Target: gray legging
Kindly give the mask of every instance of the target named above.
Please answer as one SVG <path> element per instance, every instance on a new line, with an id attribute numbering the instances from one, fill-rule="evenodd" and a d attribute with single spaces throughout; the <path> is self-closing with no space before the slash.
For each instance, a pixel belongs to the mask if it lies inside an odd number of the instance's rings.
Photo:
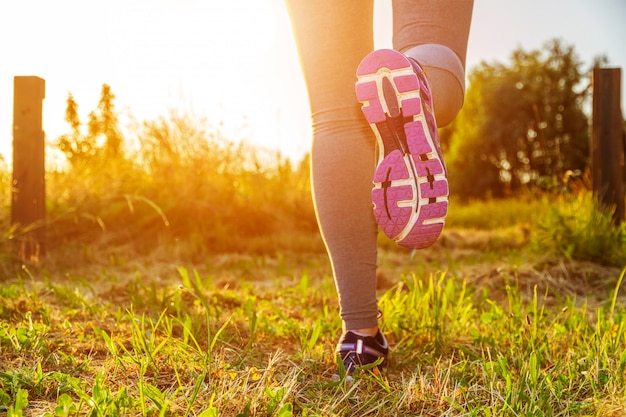
<path id="1" fill-rule="evenodd" d="M 376 271 L 377 263 L 377 226 L 373 214 L 371 196 L 372 182 L 375 165 L 375 139 L 355 97 L 354 86 L 356 80 L 355 71 L 362 58 L 373 50 L 373 0 L 287 0 L 288 6 L 308 92 L 312 116 L 313 140 L 311 156 L 313 192 L 318 223 L 329 255 L 339 296 L 342 319 L 347 330 L 373 327 L 377 325 Z M 473 0 L 393 0 L 393 47 L 418 61 L 427 74 L 433 95 L 435 113 L 439 127 L 450 123 L 462 106 L 464 94 L 465 60 Z"/>

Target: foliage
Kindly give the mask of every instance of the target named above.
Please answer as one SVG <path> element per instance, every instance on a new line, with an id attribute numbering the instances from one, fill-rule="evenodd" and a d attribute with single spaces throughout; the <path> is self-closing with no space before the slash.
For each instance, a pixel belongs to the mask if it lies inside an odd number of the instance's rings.
<path id="1" fill-rule="evenodd" d="M 495 63 L 489 64 L 484 62 L 469 74 L 469 84 L 464 107 L 453 124 L 443 135 L 449 138 L 450 155 L 448 159 L 451 189 L 453 193 L 466 198 L 477 198 L 489 195 L 499 197 L 517 192 L 523 187 L 528 187 L 543 177 L 563 178 L 567 172 L 583 172 L 588 164 L 589 146 L 587 118 L 583 110 L 584 99 L 587 95 L 586 82 L 587 77 L 573 47 L 563 45 L 558 39 L 545 44 L 544 49 L 527 52 L 520 49 L 513 52 L 510 64 Z"/>
<path id="2" fill-rule="evenodd" d="M 601 208 L 590 192 L 582 192 L 577 195 L 560 197 L 560 204 L 546 203 L 550 210 L 537 221 L 533 238 L 533 242 L 538 251 L 548 254 L 620 267 L 624 267 L 626 263 L 626 222 L 617 227 L 613 221 L 612 212 Z"/>
<path id="3" fill-rule="evenodd" d="M 243 142 L 236 143 L 224 137 L 219 128 L 205 128 L 195 126 L 189 117 L 172 114 L 169 120 L 162 118 L 156 121 L 146 123 L 138 138 L 141 145 L 139 157 L 148 176 L 143 193 L 146 197 L 158 203 L 166 216 L 184 232 L 196 231 L 215 246 L 225 243 L 229 238 L 242 239 L 277 232 L 282 228 L 288 230 L 316 230 L 313 217 L 298 219 L 297 213 L 312 215 L 312 204 L 309 196 L 308 173 L 308 161 L 304 161 L 294 170 L 289 160 L 283 159 L 278 153 L 265 153 Z M 172 190 L 176 190 L 176 198 L 172 198 Z"/>
<path id="4" fill-rule="evenodd" d="M 295 166 L 279 154 L 249 145 L 243 137 L 226 137 L 224 125 L 173 111 L 167 116 L 144 122 L 132 132 L 132 138 L 122 136 L 114 105 L 114 96 L 108 86 L 104 85 L 97 109 L 90 114 L 87 132 L 83 131 L 77 112 L 77 104 L 69 94 L 66 116 L 71 131 L 54 143 L 67 156 L 68 166 L 47 170 L 47 219 L 46 230 L 49 248 L 82 247 L 87 258 L 99 248 L 124 248 L 144 254 L 160 250 L 187 260 L 204 259 L 208 253 L 244 252 L 249 253 L 273 253 L 284 250 L 309 253 L 324 251 L 317 229 L 309 183 L 309 160 L 307 156 Z M 571 199 L 554 199 L 547 203 L 534 192 L 503 201 L 497 199 L 464 201 L 463 197 L 473 192 L 456 193 L 454 189 L 448 225 L 454 228 L 487 230 L 510 229 L 518 245 L 532 233 L 537 247 L 546 253 L 618 265 L 623 255 L 621 247 L 612 243 L 622 232 L 604 231 L 594 220 L 589 223 L 588 231 L 596 233 L 598 242 L 588 238 L 591 233 L 575 233 L 572 225 L 587 224 L 586 209 L 571 210 Z M 467 180 L 478 174 L 470 189 L 492 188 L 488 183 L 502 177 L 490 160 L 468 153 L 464 160 L 468 170 Z M 4 269 L 14 268 L 9 242 L 11 234 L 7 201 L 1 208 L 4 234 L 1 262 Z M 568 171 L 563 179 L 543 176 L 542 187 L 554 194 L 571 192 L 575 175 Z M 3 170 L 0 180 L 10 190 L 8 170 Z M 481 173 L 472 174 L 472 164 L 478 161 L 483 164 Z M 548 169 L 537 155 L 533 170 Z M 465 131 L 468 136 L 477 135 L 478 124 L 473 124 Z M 531 60 L 520 52 L 516 55 L 520 65 Z M 534 69 L 541 62 L 539 54 L 531 54 Z M 451 170 L 451 183 L 455 182 L 454 172 L 462 172 L 458 166 Z M 556 127 L 545 126 L 545 130 L 564 133 Z M 477 110 L 471 99 L 466 111 Z M 451 154 L 460 149 L 454 139 Z M 235 135 L 241 135 L 246 129 L 235 129 Z M 543 152 L 547 154 L 556 150 L 548 146 Z M 508 77 L 512 77 L 511 70 L 502 71 Z M 483 90 L 471 89 L 468 96 Z M 560 59 L 573 53 L 570 48 Z M 453 129 L 446 134 L 459 134 Z M 506 78 L 499 82 L 502 89 Z"/>
<path id="5" fill-rule="evenodd" d="M 136 248 L 153 249 L 157 245 L 170 244 L 183 245 L 187 257 L 203 256 L 206 251 L 254 250 L 256 238 L 269 235 L 282 235 L 285 246 L 303 244 L 288 237 L 294 232 L 315 234 L 316 228 L 310 194 L 308 158 L 304 158 L 296 167 L 278 153 L 252 147 L 242 138 L 225 137 L 223 123 L 214 124 L 187 114 L 170 112 L 169 116 L 145 122 L 135 130 L 133 139 L 123 138 L 113 102 L 114 97 L 109 86 L 104 84 L 97 110 L 90 113 L 86 132 L 82 131 L 76 103 L 70 93 L 65 115 L 72 132 L 59 138 L 56 144 L 69 162 L 68 168 L 48 172 L 49 219 L 48 236 L 54 245 L 70 242 L 93 242 L 103 238 L 114 244 L 131 242 Z M 320 240 L 310 239 L 304 250 L 320 246 Z"/>
<path id="6" fill-rule="evenodd" d="M 104 160 L 117 159 L 122 156 L 124 139 L 121 133 L 118 119 L 113 101 L 115 97 L 109 85 L 103 84 L 101 91 L 101 97 L 96 111 L 90 112 L 86 133 L 81 132 L 81 124 L 78 112 L 78 105 L 70 92 L 68 96 L 65 119 L 70 125 L 71 133 L 63 135 L 57 140 L 56 146 L 61 150 L 72 167 L 76 167 L 80 164 L 90 164 L 96 162 L 102 165 Z"/>
<path id="7" fill-rule="evenodd" d="M 221 126 L 174 112 L 142 125 L 131 140 L 121 135 L 110 89 L 103 87 L 102 98 L 83 133 L 73 97 L 68 98 L 67 118 L 71 131 L 56 143 L 68 159 L 68 168 L 48 172 L 48 234 L 55 251 L 40 268 L 0 273 L 0 412 L 12 416 L 162 416 L 243 417 L 247 416 L 530 415 L 621 415 L 626 405 L 626 314 L 623 287 L 626 270 L 575 263 L 577 259 L 623 268 L 626 263 L 626 229 L 612 225 L 610 213 L 598 210 L 590 193 L 554 179 L 549 194 L 530 194 L 507 200 L 452 201 L 449 226 L 467 229 L 472 239 L 459 243 L 445 235 L 441 243 L 421 254 L 381 250 L 379 305 L 383 313 L 382 325 L 392 346 L 391 367 L 383 377 L 358 372 L 353 383 L 331 380 L 335 367 L 333 353 L 341 325 L 337 310 L 337 296 L 315 224 L 310 196 L 308 157 L 295 166 L 281 156 L 226 137 Z M 576 154 L 539 139 L 539 124 L 520 127 L 523 158 L 510 162 L 510 184 L 541 175 L 558 178 Z M 466 148 L 467 177 L 482 163 L 469 191 L 503 180 L 504 162 L 474 154 Z M 523 246 L 507 230 L 518 227 L 530 231 L 534 252 Z M 573 145 L 575 134 L 548 123 L 543 129 Z M 504 229 L 507 242 L 489 235 L 489 244 L 477 243 L 476 236 Z M 0 184 L 8 194 L 10 179 L 7 168 L 0 166 Z M 0 225 L 9 232 L 7 202 L 1 206 Z M 485 126 L 467 124 L 467 135 L 485 134 Z M 164 247 L 168 254 L 163 266 L 151 251 Z M 0 262 L 5 268 L 7 251 L 3 245 Z M 496 84 L 492 94 L 509 90 Z M 528 111 L 520 105 L 509 116 Z M 555 106 L 542 100 L 539 110 Z M 182 260 L 181 266 L 173 267 L 172 259 Z M 451 151 L 459 152 L 455 136 Z M 562 166 L 546 164 L 560 158 Z"/>
<path id="8" fill-rule="evenodd" d="M 572 264 L 586 252 L 624 256 L 609 245 L 624 232 L 607 228 L 602 216 L 587 214 L 590 201 L 560 198 L 452 202 L 450 224 L 470 229 L 468 234 L 529 225 L 532 234 L 542 224 L 536 252 L 491 235 L 488 244 L 445 240 L 421 254 L 381 250 L 379 291 L 384 328 L 392 347 L 391 367 L 384 377 L 360 373 L 352 384 L 330 379 L 335 369 L 333 353 L 340 328 L 336 291 L 317 231 L 310 199 L 307 157 L 297 166 L 275 154 L 226 138 L 221 127 L 178 113 L 144 123 L 134 136 L 138 149 L 120 146 L 119 153 L 107 151 L 106 134 L 115 123 L 101 114 L 112 106 L 100 106 L 86 135 L 70 112 L 69 167 L 48 173 L 48 232 L 54 251 L 38 268 L 0 273 L 0 411 L 11 415 L 75 416 L 169 415 L 227 417 L 254 416 L 523 415 L 616 415 L 626 407 L 625 308 L 619 269 Z M 556 260 L 552 269 L 545 257 L 552 254 Z M 155 252 L 168 251 L 165 263 Z"/>

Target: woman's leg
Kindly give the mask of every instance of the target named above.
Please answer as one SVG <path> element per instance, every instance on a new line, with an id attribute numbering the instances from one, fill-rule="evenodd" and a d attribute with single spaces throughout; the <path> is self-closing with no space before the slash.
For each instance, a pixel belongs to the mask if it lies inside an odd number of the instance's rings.
<path id="1" fill-rule="evenodd" d="M 312 179 L 315 207 L 319 225 L 331 262 L 339 297 L 342 318 L 346 330 L 370 328 L 377 326 L 376 274 L 377 258 L 377 227 L 372 211 L 371 192 L 375 161 L 375 141 L 354 94 L 355 71 L 361 59 L 373 49 L 373 2 L 365 0 L 340 1 L 334 0 L 288 0 L 288 6 L 308 91 L 313 124 L 312 167 Z"/>
<path id="2" fill-rule="evenodd" d="M 393 0 L 393 44 L 395 49 L 416 60 L 424 69 L 429 82 L 433 96 L 435 116 L 439 127 L 449 124 L 454 118 L 462 106 L 464 98 L 465 74 L 465 62 L 469 31 L 474 0 Z"/>

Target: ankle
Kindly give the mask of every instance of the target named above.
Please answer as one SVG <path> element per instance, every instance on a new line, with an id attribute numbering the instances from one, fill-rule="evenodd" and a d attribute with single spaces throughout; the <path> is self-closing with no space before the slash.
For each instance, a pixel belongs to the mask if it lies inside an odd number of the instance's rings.
<path id="1" fill-rule="evenodd" d="M 352 329 L 348 330 L 352 332 L 362 336 L 368 336 L 375 337 L 379 330 L 378 326 L 373 326 L 375 327 L 364 328 Z"/>

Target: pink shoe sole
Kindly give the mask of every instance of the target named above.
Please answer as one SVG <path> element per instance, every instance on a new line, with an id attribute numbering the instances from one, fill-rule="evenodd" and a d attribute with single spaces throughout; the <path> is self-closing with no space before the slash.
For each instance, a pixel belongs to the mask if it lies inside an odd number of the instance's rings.
<path id="1" fill-rule="evenodd" d="M 447 213 L 449 191 L 445 167 L 439 146 L 439 142 L 428 83 L 421 68 L 402 54 L 392 50 L 377 50 L 366 56 L 357 69 L 356 95 L 362 106 L 362 111 L 375 134 L 378 142 L 378 162 L 373 181 L 372 197 L 375 218 L 383 232 L 401 246 L 413 248 L 424 248 L 433 244 L 441 234 Z"/>

